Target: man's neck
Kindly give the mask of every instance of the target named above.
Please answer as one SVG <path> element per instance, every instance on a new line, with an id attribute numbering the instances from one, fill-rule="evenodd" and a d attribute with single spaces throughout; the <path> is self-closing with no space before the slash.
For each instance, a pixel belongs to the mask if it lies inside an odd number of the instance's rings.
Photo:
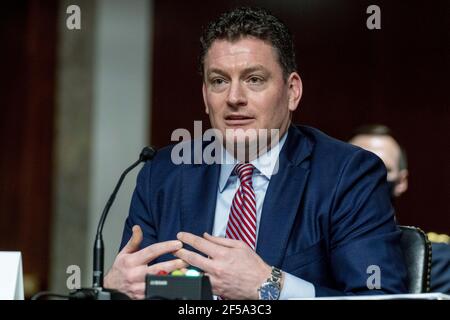
<path id="1" fill-rule="evenodd" d="M 260 141 L 260 137 L 258 135 L 257 139 L 251 142 L 246 139 L 246 141 L 239 143 L 235 142 L 231 143 L 227 143 L 225 142 L 223 146 L 226 151 L 228 155 L 237 160 L 237 162 L 248 163 L 254 160 L 259 158 L 270 151 L 278 145 L 284 138 L 288 131 L 289 130 L 285 129 L 282 134 L 268 134 L 266 141 Z"/>

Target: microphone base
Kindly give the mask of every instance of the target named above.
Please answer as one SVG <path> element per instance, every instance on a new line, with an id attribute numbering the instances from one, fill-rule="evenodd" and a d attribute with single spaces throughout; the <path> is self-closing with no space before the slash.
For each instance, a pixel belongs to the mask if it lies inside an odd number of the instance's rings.
<path id="1" fill-rule="evenodd" d="M 69 300 L 130 300 L 130 298 L 125 294 L 119 291 L 113 289 L 99 288 L 82 288 L 69 292 Z"/>

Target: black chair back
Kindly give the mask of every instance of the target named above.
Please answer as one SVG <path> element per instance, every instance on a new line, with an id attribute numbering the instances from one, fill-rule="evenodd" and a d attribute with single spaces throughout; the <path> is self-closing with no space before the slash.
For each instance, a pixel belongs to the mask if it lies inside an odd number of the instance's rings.
<path id="1" fill-rule="evenodd" d="M 431 244 L 428 239 L 426 234 L 420 228 L 409 226 L 399 226 L 402 232 L 401 239 L 401 246 L 407 267 L 408 279 L 408 289 L 409 293 L 423 293 L 431 291 L 430 290 L 431 258 L 432 254 Z"/>

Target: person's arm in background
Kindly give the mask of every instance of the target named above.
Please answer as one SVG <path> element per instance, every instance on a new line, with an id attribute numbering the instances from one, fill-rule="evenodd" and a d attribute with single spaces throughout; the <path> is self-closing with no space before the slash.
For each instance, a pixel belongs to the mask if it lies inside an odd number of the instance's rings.
<path id="1" fill-rule="evenodd" d="M 431 292 L 438 292 L 448 294 L 450 294 L 450 245 L 447 243 L 436 243 L 432 242 L 432 254 L 431 277 Z"/>

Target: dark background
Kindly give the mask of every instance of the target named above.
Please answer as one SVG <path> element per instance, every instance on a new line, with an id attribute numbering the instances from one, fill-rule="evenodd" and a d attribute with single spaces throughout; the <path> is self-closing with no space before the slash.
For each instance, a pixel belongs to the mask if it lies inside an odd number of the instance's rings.
<path id="1" fill-rule="evenodd" d="M 193 120 L 202 120 L 207 123 L 201 96 L 201 80 L 197 73 L 197 59 L 201 29 L 210 20 L 226 9 L 246 4 L 266 7 L 286 22 L 294 35 L 298 64 L 304 87 L 303 97 L 294 116 L 294 122 L 313 126 L 338 139 L 347 140 L 356 126 L 368 123 L 382 123 L 391 127 L 408 154 L 410 174 L 409 191 L 397 201 L 399 223 L 406 225 L 416 225 L 428 232 L 450 233 L 449 202 L 450 197 L 449 117 L 450 1 L 357 1 L 353 0 L 229 1 L 178 1 L 154 0 L 153 52 L 151 115 L 151 143 L 159 147 L 170 143 L 171 132 L 177 128 L 193 129 Z M 53 152 L 56 85 L 58 1 L 19 0 L 4 2 L 0 11 L 0 61 L 1 65 L 0 84 L 0 250 L 19 250 L 23 252 L 25 273 L 32 271 L 39 290 L 45 289 L 47 285 L 52 215 Z M 381 30 L 367 30 L 366 25 L 366 9 L 371 3 L 381 7 Z"/>
<path id="2" fill-rule="evenodd" d="M 35 289 L 42 290 L 46 288 L 48 279 L 52 201 L 53 147 L 56 79 L 57 39 L 57 1 L 21 1 L 3 1 L 0 13 L 0 63 L 1 67 L 0 80 L 0 250 L 21 251 L 26 281 L 31 282 Z"/>

